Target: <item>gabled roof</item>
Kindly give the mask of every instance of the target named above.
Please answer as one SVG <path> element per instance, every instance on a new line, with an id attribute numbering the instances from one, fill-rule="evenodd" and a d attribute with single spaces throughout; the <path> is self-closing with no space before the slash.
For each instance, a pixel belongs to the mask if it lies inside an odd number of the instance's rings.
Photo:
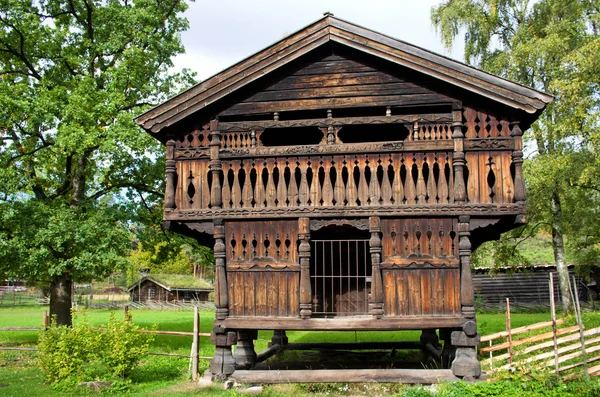
<path id="1" fill-rule="evenodd" d="M 143 277 L 132 285 L 128 287 L 127 291 L 129 292 L 133 289 L 138 287 L 142 283 L 147 280 L 148 280 L 156 284 L 169 291 L 175 290 L 213 291 L 214 287 L 207 281 L 202 279 L 196 278 L 190 275 L 170 274 L 154 274 Z"/>
<path id="2" fill-rule="evenodd" d="M 217 101 L 269 73 L 289 63 L 315 49 L 329 42 L 335 42 L 375 56 L 444 81 L 448 83 L 530 114 L 539 113 L 554 98 L 547 94 L 487 73 L 452 59 L 334 17 L 330 14 L 326 14 L 323 18 L 198 84 L 137 117 L 136 122 L 148 131 L 156 133 Z"/>

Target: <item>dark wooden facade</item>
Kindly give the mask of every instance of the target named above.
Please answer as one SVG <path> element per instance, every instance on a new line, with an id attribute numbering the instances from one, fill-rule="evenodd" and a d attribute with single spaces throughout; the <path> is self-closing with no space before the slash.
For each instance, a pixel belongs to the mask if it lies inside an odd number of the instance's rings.
<path id="1" fill-rule="evenodd" d="M 474 247 L 525 221 L 525 193 L 522 172 L 522 130 L 532 123 L 552 97 L 496 77 L 443 57 L 327 15 L 320 20 L 140 116 L 136 121 L 166 145 L 167 165 L 164 221 L 168 227 L 214 246 L 216 265 L 215 303 L 217 308 L 213 340 L 218 349 L 210 371 L 227 376 L 235 370 L 230 346 L 238 341 L 238 368 L 253 365 L 252 335 L 259 329 L 286 330 L 354 330 L 439 329 L 455 376 L 480 376 L 474 348 L 479 339 L 475 324 L 474 298 L 469 256 Z"/>
<path id="2" fill-rule="evenodd" d="M 171 286 L 155 280 L 150 277 L 146 277 L 127 289 L 133 302 L 161 302 L 184 301 L 208 302 L 210 293 L 214 291 L 212 289 L 202 288 L 175 286 Z"/>

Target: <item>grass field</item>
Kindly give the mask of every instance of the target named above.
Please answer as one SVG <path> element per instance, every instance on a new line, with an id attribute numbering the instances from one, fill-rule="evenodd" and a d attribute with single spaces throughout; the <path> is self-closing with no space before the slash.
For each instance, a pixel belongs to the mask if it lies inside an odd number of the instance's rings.
<path id="1" fill-rule="evenodd" d="M 189 381 L 188 365 L 190 361 L 186 358 L 158 356 L 145 356 L 132 375 L 133 384 L 130 395 L 236 395 L 236 391 L 226 391 L 219 387 L 200 389 Z M 24 352 L 0 352 L 0 396 L 41 396 L 48 397 L 65 395 L 44 383 L 44 378 L 37 365 L 36 353 Z M 339 341 L 371 341 L 418 340 L 421 331 L 386 332 L 307 332 L 289 331 L 288 335 L 290 342 Z M 179 331 L 193 331 L 193 316 L 191 311 L 164 311 L 136 310 L 131 312 L 134 323 L 143 328 L 155 327 L 160 330 Z M 304 385 L 273 386 L 266 388 L 262 395 L 278 396 L 292 394 L 296 396 L 311 395 L 318 391 L 325 395 L 372 394 L 371 385 L 362 385 L 340 386 L 332 385 L 326 386 Z M 23 308 L 0 308 L 0 327 L 41 327 L 43 308 L 38 307 L 27 307 Z M 149 349 L 154 352 L 190 354 L 191 337 L 157 335 Z M 1 331 L 0 336 L 0 346 L 34 347 L 36 343 L 38 332 L 28 331 Z M 478 314 L 479 329 L 482 335 L 504 330 L 505 326 L 504 314 Z M 513 314 L 512 319 L 513 328 L 550 319 L 549 313 L 529 313 L 525 314 Z M 90 324 L 100 326 L 108 320 L 112 310 L 88 310 L 87 314 Z M 201 312 L 201 332 L 211 332 L 214 312 Z M 256 344 L 256 351 L 264 350 L 273 332 L 261 331 Z M 201 340 L 201 356 L 212 356 L 214 348 L 204 336 Z M 387 388 L 389 394 L 400 393 L 403 386 L 392 385 Z M 202 360 L 200 366 L 202 371 L 208 367 L 208 360 Z M 81 390 L 78 395 L 94 395 L 98 394 Z M 122 316 L 122 311 L 112 311 L 117 316 Z"/>

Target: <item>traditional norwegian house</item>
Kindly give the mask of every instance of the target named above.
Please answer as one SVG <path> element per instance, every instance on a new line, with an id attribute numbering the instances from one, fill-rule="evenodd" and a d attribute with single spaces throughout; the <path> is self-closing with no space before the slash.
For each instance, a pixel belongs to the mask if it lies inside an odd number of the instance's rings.
<path id="1" fill-rule="evenodd" d="M 185 275 L 163 274 L 151 274 L 143 277 L 128 288 L 132 301 L 137 302 L 162 302 L 185 301 L 208 302 L 210 293 L 215 291 L 211 284 L 204 280 Z"/>
<path id="2" fill-rule="evenodd" d="M 214 343 L 217 349 L 209 371 L 222 378 L 256 363 L 253 345 L 257 330 L 275 330 L 278 343 L 285 343 L 284 330 L 422 330 L 426 345 L 437 345 L 436 329 L 445 343 L 442 357 L 451 370 L 423 370 L 432 381 L 443 376 L 478 377 L 482 373 L 474 351 L 480 339 L 476 327 L 470 257 L 472 249 L 525 221 L 525 193 L 522 169 L 522 132 L 535 121 L 552 97 L 409 44 L 328 15 L 136 118 L 137 123 L 166 146 L 165 226 L 213 247 L 216 261 Z M 238 371 L 235 377 L 252 381 L 252 371 Z M 408 373 L 395 372 L 399 381 L 406 380 Z M 235 360 L 231 347 L 237 343 Z"/>

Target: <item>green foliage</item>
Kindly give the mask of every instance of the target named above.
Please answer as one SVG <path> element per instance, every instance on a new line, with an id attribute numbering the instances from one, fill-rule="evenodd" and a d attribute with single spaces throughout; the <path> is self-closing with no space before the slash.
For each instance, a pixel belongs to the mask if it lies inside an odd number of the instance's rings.
<path id="1" fill-rule="evenodd" d="M 49 381 L 59 388 L 69 388 L 84 381 L 95 380 L 105 380 L 116 381 L 115 388 L 127 385 L 126 379 L 146 352 L 153 338 L 151 335 L 137 332 L 140 328 L 131 322 L 131 316 L 126 320 L 119 320 L 111 313 L 109 320 L 103 331 L 91 327 L 86 315 L 81 316 L 72 328 L 61 325 L 51 327 L 41 333 L 38 345 L 40 352 L 40 365 Z"/>
<path id="2" fill-rule="evenodd" d="M 46 0 L 0 0 L 0 166 L 0 191 L 3 195 L 0 217 L 3 221 L 0 236 L 0 272 L 31 280 L 59 283 L 57 279 L 81 281 L 100 276 L 123 264 L 125 239 L 122 224 L 132 225 L 148 219 L 140 213 L 160 204 L 163 181 L 162 146 L 134 124 L 133 118 L 146 108 L 161 101 L 193 81 L 188 71 L 181 74 L 168 73 L 172 57 L 183 51 L 180 34 L 189 24 L 181 15 L 188 5 L 178 0 L 125 2 L 113 0 L 103 2 Z M 38 230 L 26 230 L 29 222 Z"/>

